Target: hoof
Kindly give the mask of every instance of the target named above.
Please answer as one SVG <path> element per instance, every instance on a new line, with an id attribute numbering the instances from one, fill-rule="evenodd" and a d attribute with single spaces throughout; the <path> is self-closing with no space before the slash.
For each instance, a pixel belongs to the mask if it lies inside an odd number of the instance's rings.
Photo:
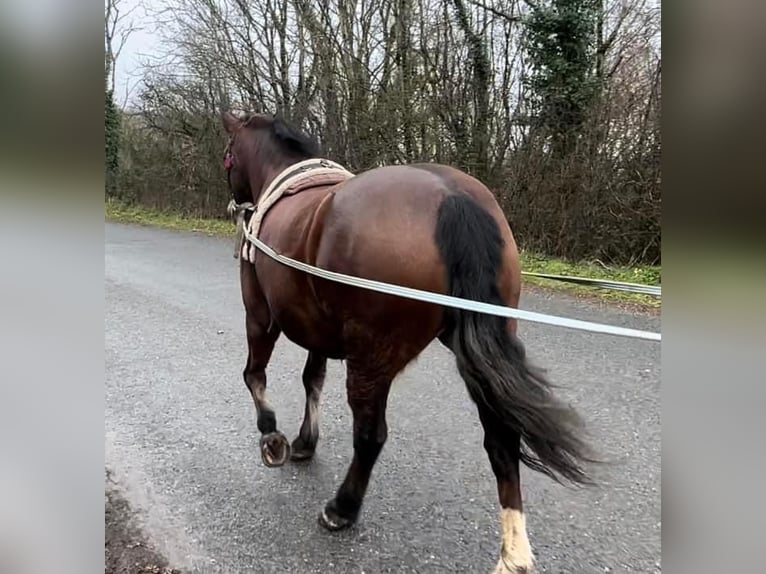
<path id="1" fill-rule="evenodd" d="M 312 458 L 315 452 L 315 447 L 310 447 L 299 437 L 294 440 L 291 449 L 291 460 L 296 461 L 306 461 Z"/>
<path id="2" fill-rule="evenodd" d="M 268 467 L 278 467 L 284 465 L 290 455 L 290 444 L 284 435 L 279 432 L 272 432 L 261 437 L 260 442 L 261 453 L 264 464 Z"/>
<path id="3" fill-rule="evenodd" d="M 334 501 L 330 501 L 321 512 L 318 520 L 320 525 L 330 531 L 339 531 L 351 527 L 356 522 L 356 518 L 346 518 L 339 515 L 335 509 Z"/>

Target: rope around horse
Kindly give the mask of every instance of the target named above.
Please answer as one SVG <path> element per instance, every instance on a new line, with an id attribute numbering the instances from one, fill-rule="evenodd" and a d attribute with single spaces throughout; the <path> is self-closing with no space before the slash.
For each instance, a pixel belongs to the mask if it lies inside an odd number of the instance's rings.
<path id="1" fill-rule="evenodd" d="M 255 211 L 255 206 L 249 202 L 238 204 L 232 199 L 226 211 L 233 217 L 236 213 L 237 228 L 235 250 L 235 258 L 239 254 L 243 240 L 247 240 L 259 250 L 272 259 L 282 264 L 300 271 L 331 281 L 396 296 L 412 299 L 469 311 L 569 328 L 597 333 L 654 341 L 661 341 L 661 334 L 653 332 L 566 318 L 481 302 L 416 289 L 329 271 L 282 255 L 261 241 L 249 231 L 244 221 L 246 211 Z"/>

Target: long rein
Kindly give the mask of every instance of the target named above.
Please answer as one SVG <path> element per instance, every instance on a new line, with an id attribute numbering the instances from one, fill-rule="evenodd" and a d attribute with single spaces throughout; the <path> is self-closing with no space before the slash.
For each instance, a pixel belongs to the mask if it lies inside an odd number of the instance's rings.
<path id="1" fill-rule="evenodd" d="M 227 213 L 236 221 L 235 250 L 234 258 L 239 257 L 244 241 L 248 242 L 270 258 L 284 265 L 320 278 L 347 285 L 397 296 L 469 311 L 534 322 L 597 333 L 661 342 L 660 333 L 561 317 L 476 301 L 348 275 L 327 270 L 291 258 L 279 253 L 264 243 L 249 230 L 245 222 L 245 216 L 248 211 L 255 211 L 258 207 L 251 202 L 238 203 L 232 198 L 227 207 Z"/>

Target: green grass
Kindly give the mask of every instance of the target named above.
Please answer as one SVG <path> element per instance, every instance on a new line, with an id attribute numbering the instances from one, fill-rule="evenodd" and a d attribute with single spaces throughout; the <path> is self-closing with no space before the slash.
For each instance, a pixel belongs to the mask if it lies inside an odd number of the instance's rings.
<path id="1" fill-rule="evenodd" d="M 586 277 L 653 285 L 661 285 L 661 266 L 643 266 L 629 267 L 609 266 L 595 262 L 584 262 L 574 263 L 527 252 L 521 252 L 522 270 L 540 273 Z M 154 210 L 143 207 L 131 206 L 109 199 L 105 203 L 105 218 L 112 221 L 160 227 L 183 231 L 200 232 L 208 235 L 225 237 L 234 235 L 235 228 L 232 222 L 225 220 L 207 219 Z M 607 301 L 634 304 L 639 306 L 658 309 L 661 305 L 660 298 L 644 295 L 580 286 L 551 280 L 524 276 L 524 283 L 585 296 L 594 296 Z"/>
<path id="2" fill-rule="evenodd" d="M 575 263 L 527 252 L 521 252 L 522 271 L 560 275 L 593 278 L 657 286 L 661 285 L 661 266 L 651 266 L 645 265 L 628 267 L 605 265 L 599 262 L 579 262 Z M 564 290 L 582 295 L 594 295 L 606 300 L 623 303 L 630 303 L 651 308 L 661 308 L 661 298 L 641 294 L 629 293 L 565 283 L 541 278 L 524 276 L 524 282 L 531 284 L 553 289 Z"/>
<path id="3" fill-rule="evenodd" d="M 149 208 L 128 205 L 114 200 L 106 200 L 105 205 L 105 218 L 112 221 L 159 227 L 183 231 L 201 232 L 213 236 L 234 236 L 235 228 L 233 221 L 202 218 L 155 210 Z"/>

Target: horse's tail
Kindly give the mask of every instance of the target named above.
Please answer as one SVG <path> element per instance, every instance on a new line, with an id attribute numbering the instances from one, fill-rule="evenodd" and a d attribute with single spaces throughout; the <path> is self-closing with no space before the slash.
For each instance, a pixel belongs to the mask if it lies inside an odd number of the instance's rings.
<path id="1" fill-rule="evenodd" d="M 503 435 L 521 437 L 521 462 L 561 483 L 563 478 L 575 483 L 585 484 L 592 483 L 582 464 L 591 461 L 588 448 L 581 436 L 581 421 L 576 412 L 553 396 L 550 384 L 541 372 L 528 363 L 522 343 L 509 332 L 506 318 L 449 308 L 446 317 L 446 332 L 442 338 L 456 356 L 458 369 L 472 399 L 482 410 L 487 423 Z M 504 304 L 498 290 L 498 271 L 502 268 L 503 240 L 496 220 L 469 196 L 457 193 L 446 196 L 440 207 L 436 235 L 437 244 L 448 272 L 449 295 L 489 303 Z"/>

